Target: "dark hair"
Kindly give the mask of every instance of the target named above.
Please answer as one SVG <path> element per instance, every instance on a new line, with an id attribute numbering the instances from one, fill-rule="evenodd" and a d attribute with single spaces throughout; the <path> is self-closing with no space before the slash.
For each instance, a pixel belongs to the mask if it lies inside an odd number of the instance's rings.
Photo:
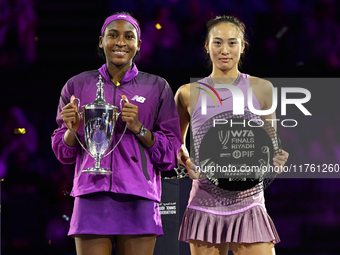
<path id="1" fill-rule="evenodd" d="M 97 55 L 102 59 L 106 60 L 106 58 L 103 48 L 99 47 L 98 43 L 97 45 Z M 139 26 L 139 22 L 138 21 L 134 16 L 127 12 L 121 11 L 123 12 L 116 12 L 110 15 L 110 16 L 118 14 L 123 14 L 131 16 L 137 23 Z M 139 52 L 138 50 L 132 60 L 134 62 L 137 57 L 138 55 L 139 57 Z M 137 35 L 137 39 L 139 40 L 138 33 Z M 105 22 L 106 18 L 104 21 Z"/>
<path id="2" fill-rule="evenodd" d="M 211 29 L 217 25 L 221 23 L 231 23 L 242 35 L 243 42 L 246 50 L 246 48 L 249 44 L 245 31 L 246 29 L 245 24 L 235 17 L 233 16 L 222 15 L 224 16 L 217 16 L 213 19 L 207 22 L 207 30 L 206 35 L 205 44 L 208 44 Z M 244 55 L 245 49 L 244 50 L 239 62 L 240 67 L 242 63 L 241 59 L 244 58 L 245 53 Z M 210 57 L 205 54 L 208 58 L 208 61 L 210 66 L 212 65 Z"/>

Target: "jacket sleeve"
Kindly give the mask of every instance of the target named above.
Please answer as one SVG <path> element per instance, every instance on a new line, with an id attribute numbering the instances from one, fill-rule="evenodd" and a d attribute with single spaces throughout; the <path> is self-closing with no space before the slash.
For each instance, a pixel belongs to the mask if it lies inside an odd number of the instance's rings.
<path id="1" fill-rule="evenodd" d="M 175 104 L 173 92 L 167 82 L 166 83 L 161 95 L 159 103 L 158 113 L 153 130 L 152 131 L 155 137 L 155 142 L 153 146 L 147 150 L 147 151 L 152 162 L 158 170 L 166 171 L 171 170 L 177 166 L 177 157 L 178 151 L 181 145 L 181 136 L 180 132 L 179 119 L 177 109 Z"/>
<path id="2" fill-rule="evenodd" d="M 56 121 L 59 127 L 52 133 L 51 139 L 52 149 L 57 158 L 61 163 L 66 164 L 71 164 L 75 163 L 77 155 L 80 151 L 80 146 L 78 143 L 76 146 L 72 147 L 66 144 L 63 139 L 64 135 L 67 130 L 67 128 L 62 119 L 61 114 L 62 108 L 70 102 L 70 99 L 73 94 L 73 85 L 70 79 L 63 88 L 61 94 L 58 107 Z"/>

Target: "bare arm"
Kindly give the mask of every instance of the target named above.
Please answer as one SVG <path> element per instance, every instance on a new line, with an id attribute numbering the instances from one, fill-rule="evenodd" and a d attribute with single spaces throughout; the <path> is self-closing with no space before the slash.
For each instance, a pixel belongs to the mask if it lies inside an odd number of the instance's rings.
<path id="1" fill-rule="evenodd" d="M 186 167 L 188 171 L 190 179 L 195 179 L 199 178 L 200 173 L 198 171 L 197 174 L 194 170 L 195 165 L 191 162 L 189 154 L 187 150 L 186 143 L 186 138 L 191 116 L 195 103 L 190 101 L 190 84 L 187 84 L 180 87 L 177 92 L 175 96 L 175 101 L 179 116 L 180 123 L 180 127 L 182 139 L 182 145 L 180 150 L 178 154 L 178 162 Z M 198 94 L 196 95 L 191 95 L 191 100 L 194 96 L 194 101 L 196 101 Z"/>
<path id="2" fill-rule="evenodd" d="M 253 91 L 260 104 L 261 108 L 261 110 L 267 110 L 271 108 L 273 101 L 273 85 L 268 81 L 254 77 L 250 80 L 252 80 L 252 84 L 251 85 L 253 89 Z M 274 165 L 277 166 L 284 166 L 284 165 L 287 161 L 289 154 L 289 153 L 283 150 L 282 151 L 281 155 L 276 155 L 273 160 L 274 160 Z M 262 117 L 268 121 L 273 127 L 277 132 L 277 127 L 276 114 L 274 110 L 274 112 L 268 115 L 263 115 Z"/>
<path id="3" fill-rule="evenodd" d="M 182 140 L 182 145 L 178 155 L 178 160 L 180 164 L 186 165 L 185 161 L 189 158 L 189 154 L 186 147 L 186 138 L 189 125 L 190 121 L 190 113 L 189 115 L 190 107 L 190 84 L 186 84 L 186 85 L 181 86 L 177 91 L 175 95 L 175 101 L 177 109 L 179 116 L 180 124 L 180 128 Z"/>

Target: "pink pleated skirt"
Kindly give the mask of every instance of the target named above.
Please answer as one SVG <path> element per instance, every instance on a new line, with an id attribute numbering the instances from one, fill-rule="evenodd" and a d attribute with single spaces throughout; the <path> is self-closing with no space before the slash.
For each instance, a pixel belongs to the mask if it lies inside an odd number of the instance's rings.
<path id="1" fill-rule="evenodd" d="M 280 239 L 273 222 L 270 217 L 262 206 L 255 206 L 243 212 L 229 215 L 219 215 L 206 212 L 189 208 L 186 209 L 183 217 L 179 235 L 179 240 L 181 241 L 190 242 L 190 240 L 198 240 L 215 244 L 226 243 L 247 243 L 268 242 L 279 243 Z"/>

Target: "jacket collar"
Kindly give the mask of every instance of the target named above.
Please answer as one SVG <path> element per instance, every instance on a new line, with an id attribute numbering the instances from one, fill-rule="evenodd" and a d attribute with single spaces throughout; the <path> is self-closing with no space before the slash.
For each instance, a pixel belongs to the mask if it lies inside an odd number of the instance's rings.
<path id="1" fill-rule="evenodd" d="M 123 78 L 120 82 L 121 83 L 125 83 L 130 81 L 135 77 L 137 76 L 139 71 L 138 70 L 134 62 L 132 62 L 132 68 L 126 71 L 126 72 Z M 103 77 L 107 80 L 110 81 L 110 78 L 106 64 L 103 64 L 98 70 Z"/>

